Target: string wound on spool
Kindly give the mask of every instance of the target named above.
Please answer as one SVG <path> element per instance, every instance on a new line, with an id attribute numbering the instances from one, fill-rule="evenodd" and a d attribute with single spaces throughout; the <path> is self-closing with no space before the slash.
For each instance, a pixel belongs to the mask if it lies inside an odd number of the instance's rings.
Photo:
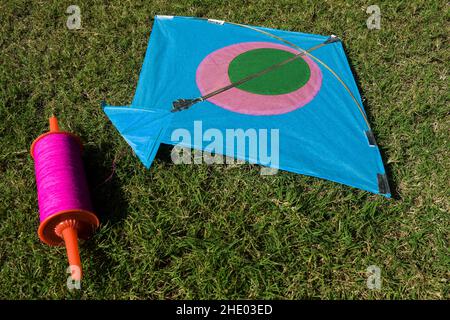
<path id="1" fill-rule="evenodd" d="M 50 131 L 39 136 L 33 143 L 31 147 L 31 155 L 35 162 L 35 169 L 40 217 L 40 225 L 38 231 L 39 238 L 45 243 L 52 246 L 65 244 L 73 281 L 82 279 L 82 269 L 78 246 L 78 239 L 85 239 L 90 237 L 99 224 L 99 220 L 93 212 L 81 157 L 82 145 L 79 138 L 71 133 L 59 130 L 57 118 L 53 116 L 49 119 Z"/>

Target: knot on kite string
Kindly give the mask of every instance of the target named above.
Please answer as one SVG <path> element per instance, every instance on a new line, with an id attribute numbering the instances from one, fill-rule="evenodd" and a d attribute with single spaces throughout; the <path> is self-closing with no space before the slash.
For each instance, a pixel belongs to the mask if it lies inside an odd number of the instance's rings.
<path id="1" fill-rule="evenodd" d="M 172 102 L 173 107 L 171 111 L 171 112 L 175 112 L 187 109 L 191 106 L 198 102 L 200 102 L 204 100 L 202 97 L 197 97 L 199 98 L 191 99 L 179 99 L 175 101 Z"/>

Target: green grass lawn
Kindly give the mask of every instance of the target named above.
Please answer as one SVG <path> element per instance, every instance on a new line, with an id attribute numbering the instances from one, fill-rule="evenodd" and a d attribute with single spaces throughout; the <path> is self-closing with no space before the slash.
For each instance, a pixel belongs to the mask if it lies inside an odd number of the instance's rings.
<path id="1" fill-rule="evenodd" d="M 316 1 L 212 1 L 117 1 L 115 5 L 104 1 L 9 1 L 0 3 L 0 298 L 164 299 L 311 298 L 338 299 L 449 299 L 450 275 L 449 232 L 450 228 L 449 93 L 449 5 L 444 1 Z M 324 180 L 283 172 L 273 176 L 260 177 L 258 165 L 173 165 L 170 160 L 170 148 L 162 148 L 151 170 L 145 169 L 107 119 L 99 106 L 102 99 L 114 105 L 129 104 L 133 96 L 155 13 L 204 17 L 308 33 L 335 34 L 341 37 L 361 88 L 366 110 L 383 154 L 394 196 L 391 200 Z M 47 130 L 47 118 L 53 113 L 57 114 L 62 128 L 79 134 L 85 144 L 84 157 L 95 208 L 101 220 L 101 229 L 80 249 L 85 271 L 82 289 L 71 292 L 66 288 L 66 249 L 45 246 L 37 238 L 38 214 L 34 169 L 28 148 L 35 137 Z M 67 8 L 72 3 L 81 7 L 82 30 L 71 31 L 66 28 Z M 382 290 L 369 290 L 366 285 L 366 269 L 370 264 L 381 267 Z M 382 13 L 381 30 L 368 30 L 366 7 L 378 3 Z M 102 183 L 110 174 L 115 160 L 116 170 L 111 180 Z"/>

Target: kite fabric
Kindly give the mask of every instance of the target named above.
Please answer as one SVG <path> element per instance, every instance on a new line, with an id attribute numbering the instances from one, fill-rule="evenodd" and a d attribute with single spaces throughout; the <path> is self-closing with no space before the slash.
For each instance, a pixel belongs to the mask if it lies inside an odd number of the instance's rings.
<path id="1" fill-rule="evenodd" d="M 244 25 L 209 19 L 169 16 L 156 16 L 134 98 L 130 106 L 104 106 L 105 113 L 145 166 L 149 168 L 161 143 L 220 153 L 238 159 L 300 174 L 322 178 L 390 197 L 389 187 L 381 156 L 368 122 L 357 86 L 340 40 L 334 37 L 285 31 Z M 211 146 L 211 139 L 199 138 L 184 141 L 172 133 L 182 128 L 193 137 L 198 136 L 199 125 L 203 133 L 213 129 L 226 137 L 227 130 L 265 130 L 278 133 L 277 139 L 270 135 L 265 139 L 267 143 L 277 142 L 279 156 L 277 163 L 269 163 L 254 153 L 248 145 L 243 148 L 229 148 L 218 150 Z"/>

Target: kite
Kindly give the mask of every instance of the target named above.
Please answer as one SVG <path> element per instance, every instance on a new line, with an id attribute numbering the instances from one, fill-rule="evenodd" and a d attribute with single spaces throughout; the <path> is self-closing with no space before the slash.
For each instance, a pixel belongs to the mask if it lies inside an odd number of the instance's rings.
<path id="1" fill-rule="evenodd" d="M 110 106 L 103 103 L 105 113 L 145 166 L 149 169 L 161 143 L 205 151 L 273 168 L 329 180 L 385 196 L 391 197 L 387 178 L 378 146 L 368 121 L 359 92 L 340 39 L 336 37 L 278 30 L 210 19 L 156 15 L 134 98 L 130 106 Z M 243 147 L 231 140 L 239 136 L 248 142 L 253 139 L 259 140 L 257 144 L 248 143 Z"/>

